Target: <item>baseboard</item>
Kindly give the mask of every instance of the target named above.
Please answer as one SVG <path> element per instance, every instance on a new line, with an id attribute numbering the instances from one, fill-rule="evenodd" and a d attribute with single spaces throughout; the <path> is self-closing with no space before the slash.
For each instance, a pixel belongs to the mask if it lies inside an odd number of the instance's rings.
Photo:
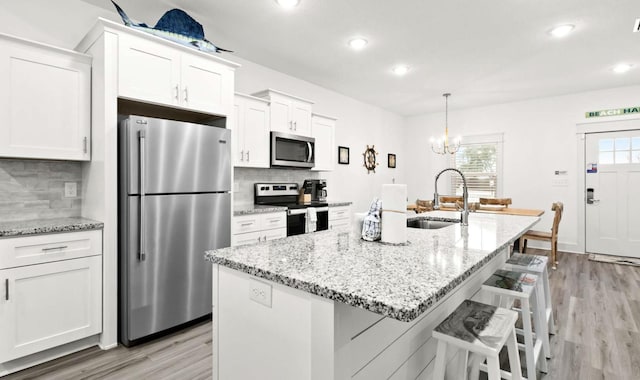
<path id="1" fill-rule="evenodd" d="M 578 247 L 580 246 L 576 243 L 568 243 L 558 242 L 558 252 L 568 253 L 583 254 L 586 253 Z M 544 242 L 532 240 L 527 240 L 527 248 L 532 248 L 544 250 L 550 250 L 550 245 L 548 242 Z"/>
<path id="2" fill-rule="evenodd" d="M 99 335 L 96 335 L 69 343 L 43 351 L 24 357 L 0 364 L 0 377 L 50 361 L 66 355 L 86 349 L 90 347 L 98 345 Z"/>

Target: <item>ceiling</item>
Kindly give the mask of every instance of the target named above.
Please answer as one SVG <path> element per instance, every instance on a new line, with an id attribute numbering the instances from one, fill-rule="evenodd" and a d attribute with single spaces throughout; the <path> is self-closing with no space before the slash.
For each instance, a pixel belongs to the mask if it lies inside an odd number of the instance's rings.
<path id="1" fill-rule="evenodd" d="M 444 110 L 443 92 L 452 92 L 449 104 L 451 109 L 464 108 L 615 87 L 640 84 L 640 33 L 632 33 L 636 18 L 640 18 L 640 0 L 603 1 L 599 0 L 496 0 L 492 1 L 434 0 L 301 0 L 299 7 L 285 11 L 272 0 L 118 0 L 119 5 L 133 18 L 153 25 L 165 11 L 175 7 L 185 10 L 204 25 L 207 38 L 218 45 L 236 52 L 221 55 L 232 60 L 234 55 L 405 116 Z M 548 32 L 554 26 L 568 23 L 576 25 L 574 32 L 563 39 L 552 38 Z M 362 36 L 370 42 L 364 50 L 354 51 L 346 44 L 352 36 Z M 619 62 L 634 64 L 634 68 L 625 74 L 616 74 L 610 69 Z M 393 74 L 390 68 L 401 63 L 410 66 L 410 72 L 401 78 Z M 114 9 L 108 0 L 83 0 L 105 8 Z"/>

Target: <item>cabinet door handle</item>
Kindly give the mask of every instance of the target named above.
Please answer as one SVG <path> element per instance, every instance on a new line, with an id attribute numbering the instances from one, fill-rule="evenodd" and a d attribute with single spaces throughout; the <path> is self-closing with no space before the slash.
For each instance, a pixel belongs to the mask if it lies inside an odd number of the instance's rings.
<path id="1" fill-rule="evenodd" d="M 249 226 L 253 224 L 252 222 L 247 222 L 249 223 L 242 223 L 241 226 L 244 227 Z"/>
<path id="2" fill-rule="evenodd" d="M 177 102 L 179 99 L 179 86 L 180 85 L 176 84 L 174 90 L 175 88 L 175 93 L 174 97 Z"/>
<path id="3" fill-rule="evenodd" d="M 46 252 L 54 250 L 60 250 L 68 248 L 68 246 L 64 245 L 66 246 L 61 246 L 45 248 L 42 248 L 42 251 Z"/>
<path id="4" fill-rule="evenodd" d="M 292 130 L 293 130 L 293 121 L 289 121 L 290 126 L 289 129 Z"/>
<path id="5" fill-rule="evenodd" d="M 8 301 L 9 299 L 9 279 L 5 279 L 5 300 Z"/>
<path id="6" fill-rule="evenodd" d="M 83 153 L 85 153 L 85 155 L 88 151 L 88 138 L 85 136 L 83 139 Z"/>
<path id="7" fill-rule="evenodd" d="M 241 161 L 244 161 L 244 150 L 242 150 L 241 153 Z"/>
<path id="8" fill-rule="evenodd" d="M 294 130 L 297 131 L 297 121 L 295 121 L 293 122 L 294 126 Z"/>
<path id="9" fill-rule="evenodd" d="M 188 102 L 188 88 L 189 87 L 185 86 L 184 93 L 184 100 L 187 104 Z"/>
<path id="10" fill-rule="evenodd" d="M 250 162 L 250 154 L 249 156 L 250 152 L 248 149 L 247 154 L 247 162 Z"/>

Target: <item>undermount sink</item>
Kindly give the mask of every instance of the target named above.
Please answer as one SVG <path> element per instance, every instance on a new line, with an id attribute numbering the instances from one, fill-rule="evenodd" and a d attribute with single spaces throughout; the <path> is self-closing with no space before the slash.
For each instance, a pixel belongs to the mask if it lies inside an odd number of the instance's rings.
<path id="1" fill-rule="evenodd" d="M 416 219 L 412 220 L 407 220 L 407 227 L 411 228 L 428 229 L 438 229 L 453 225 L 457 223 L 457 222 L 438 221 L 434 220 L 422 219 Z"/>

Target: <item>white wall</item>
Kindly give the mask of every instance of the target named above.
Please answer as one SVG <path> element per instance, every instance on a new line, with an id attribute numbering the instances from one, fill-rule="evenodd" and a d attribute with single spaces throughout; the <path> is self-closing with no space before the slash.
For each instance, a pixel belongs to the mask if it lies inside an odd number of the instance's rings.
<path id="1" fill-rule="evenodd" d="M 503 196 L 513 198 L 513 207 L 545 209 L 545 214 L 536 229 L 547 230 L 551 227 L 553 216 L 550 210 L 553 201 L 562 201 L 565 205 L 565 212 L 560 226 L 559 243 L 561 250 L 580 251 L 579 240 L 584 238 L 584 233 L 578 230 L 578 207 L 584 207 L 582 198 L 578 199 L 584 185 L 577 183 L 578 170 L 583 170 L 583 164 L 577 153 L 576 124 L 595 120 L 585 118 L 584 112 L 637 105 L 640 86 L 626 87 L 475 108 L 449 111 L 449 128 L 452 135 L 470 135 L 504 133 L 504 149 Z M 444 131 L 444 113 L 438 113 L 406 118 L 406 142 L 407 160 L 412 161 L 411 172 L 423 174 L 408 176 L 409 200 L 433 198 L 434 185 L 433 180 L 438 171 L 448 166 L 448 160 L 430 151 L 429 136 L 441 136 Z M 552 185 L 555 170 L 567 170 L 568 186 L 564 187 Z M 613 121 L 616 117 L 607 117 L 595 121 Z M 439 184 L 439 189 L 445 189 L 447 184 Z M 455 105 L 455 93 L 450 103 Z"/>

